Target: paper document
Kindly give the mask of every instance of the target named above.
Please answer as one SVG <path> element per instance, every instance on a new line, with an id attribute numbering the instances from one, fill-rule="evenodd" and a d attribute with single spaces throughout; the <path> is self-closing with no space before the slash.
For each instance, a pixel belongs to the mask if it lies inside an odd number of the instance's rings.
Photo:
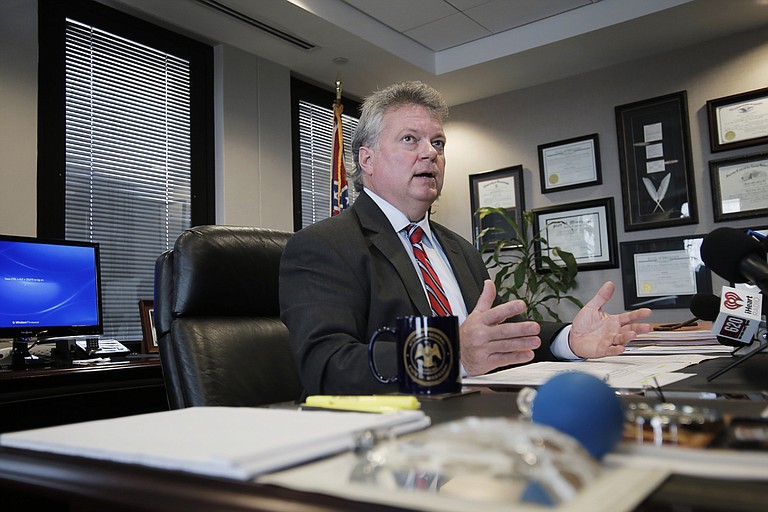
<path id="1" fill-rule="evenodd" d="M 2 434 L 0 440 L 2 446 L 121 462 L 241 480 L 251 479 L 257 475 L 352 449 L 358 434 L 367 430 L 383 430 L 399 434 L 428 427 L 431 420 L 421 411 L 411 410 L 385 414 L 315 411 L 235 407 L 197 407 Z"/>
<path id="2" fill-rule="evenodd" d="M 688 378 L 691 374 L 673 373 L 688 366 L 716 356 L 695 354 L 657 356 L 623 355 L 583 361 L 540 362 L 512 368 L 482 376 L 462 378 L 463 385 L 489 385 L 534 386 L 541 385 L 557 374 L 572 371 L 579 371 L 595 375 L 615 389 L 640 389 L 651 386 L 662 386 Z"/>
<path id="3" fill-rule="evenodd" d="M 647 355 L 676 354 L 711 354 L 728 355 L 733 351 L 733 347 L 728 347 L 719 343 L 716 337 L 710 330 L 697 327 L 687 327 L 679 330 L 669 331 L 652 331 L 648 333 L 639 335 L 626 346 L 626 353 Z M 705 326 L 711 323 L 706 321 Z"/>

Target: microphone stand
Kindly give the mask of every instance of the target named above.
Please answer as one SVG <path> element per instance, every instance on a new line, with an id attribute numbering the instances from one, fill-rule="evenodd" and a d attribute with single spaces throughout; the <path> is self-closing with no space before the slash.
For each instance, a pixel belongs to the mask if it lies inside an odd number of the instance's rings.
<path id="1" fill-rule="evenodd" d="M 744 362 L 767 347 L 768 347 L 768 340 L 766 339 L 768 335 L 765 328 L 765 321 L 760 324 L 761 326 L 756 336 L 756 346 L 752 347 L 746 352 L 741 355 L 730 364 L 708 376 L 706 381 L 710 382 L 716 378 Z"/>

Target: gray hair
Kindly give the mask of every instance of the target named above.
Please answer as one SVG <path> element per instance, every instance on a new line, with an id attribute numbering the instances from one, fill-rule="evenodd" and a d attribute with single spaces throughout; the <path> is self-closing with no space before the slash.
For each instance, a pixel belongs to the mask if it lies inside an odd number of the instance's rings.
<path id="1" fill-rule="evenodd" d="M 359 163 L 359 151 L 362 146 L 371 147 L 377 147 L 383 128 L 383 118 L 386 113 L 399 107 L 414 105 L 423 107 L 442 122 L 448 117 L 448 105 L 437 90 L 419 81 L 407 81 L 398 83 L 377 91 L 365 98 L 360 110 L 361 114 L 352 142 L 351 149 L 355 166 L 351 176 L 356 191 L 360 192 L 363 188 L 363 173 Z"/>

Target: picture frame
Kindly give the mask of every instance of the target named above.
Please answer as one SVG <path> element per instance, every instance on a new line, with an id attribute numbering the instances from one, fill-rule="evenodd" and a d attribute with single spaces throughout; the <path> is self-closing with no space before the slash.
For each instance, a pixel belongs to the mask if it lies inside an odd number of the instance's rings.
<path id="1" fill-rule="evenodd" d="M 711 153 L 759 145 L 768 143 L 768 87 L 754 90 L 723 97 L 707 101 L 706 106 L 708 121 Z"/>
<path id="2" fill-rule="evenodd" d="M 699 222 L 691 154 L 690 133 L 686 90 L 615 107 L 618 140 L 625 232 L 693 224 Z"/>
<path id="3" fill-rule="evenodd" d="M 159 350 L 154 319 L 154 301 L 147 299 L 139 299 L 139 309 L 143 336 L 142 343 L 143 353 L 157 353 Z"/>
<path id="4" fill-rule="evenodd" d="M 538 154 L 540 174 L 541 192 L 548 193 L 602 184 L 601 164 L 598 133 L 587 135 L 544 144 L 538 146 Z"/>
<path id="5" fill-rule="evenodd" d="M 712 294 L 712 279 L 711 272 L 702 261 L 700 251 L 704 235 L 691 235 L 660 239 L 620 242 L 620 250 L 625 310 L 631 310 L 646 307 L 654 309 L 689 309 L 692 297 L 698 294 Z"/>
<path id="6" fill-rule="evenodd" d="M 560 247 L 574 254 L 579 271 L 613 268 L 618 267 L 618 258 L 614 199 L 609 197 L 600 199 L 534 209 L 533 214 L 534 232 L 546 240 L 548 247 Z M 557 260 L 559 259 L 547 249 L 543 249 L 540 244 L 536 244 L 536 269 L 543 272 L 542 254 Z"/>
<path id="7" fill-rule="evenodd" d="M 479 251 L 485 244 L 488 250 L 494 250 L 495 242 L 513 236 L 511 229 L 497 214 L 487 215 L 481 220 L 476 213 L 480 207 L 494 207 L 503 209 L 511 217 L 515 220 L 518 226 L 522 227 L 524 204 L 524 192 L 523 169 L 522 165 L 516 165 L 492 171 L 469 175 L 470 197 L 470 203 L 472 214 L 472 232 L 475 246 Z M 481 232 L 485 229 L 495 227 L 501 231 L 490 232 L 481 237 Z"/>
<path id="8" fill-rule="evenodd" d="M 768 153 L 762 153 L 709 161 L 714 220 L 719 222 L 764 216 L 768 215 Z"/>

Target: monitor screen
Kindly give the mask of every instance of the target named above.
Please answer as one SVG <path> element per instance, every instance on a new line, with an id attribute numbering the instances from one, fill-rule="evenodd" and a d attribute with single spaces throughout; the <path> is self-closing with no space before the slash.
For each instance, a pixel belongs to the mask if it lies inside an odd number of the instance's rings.
<path id="1" fill-rule="evenodd" d="M 42 239 L 0 235 L 0 338 L 40 338 L 99 334 L 103 332 L 101 304 L 99 246 L 95 243 Z"/>

